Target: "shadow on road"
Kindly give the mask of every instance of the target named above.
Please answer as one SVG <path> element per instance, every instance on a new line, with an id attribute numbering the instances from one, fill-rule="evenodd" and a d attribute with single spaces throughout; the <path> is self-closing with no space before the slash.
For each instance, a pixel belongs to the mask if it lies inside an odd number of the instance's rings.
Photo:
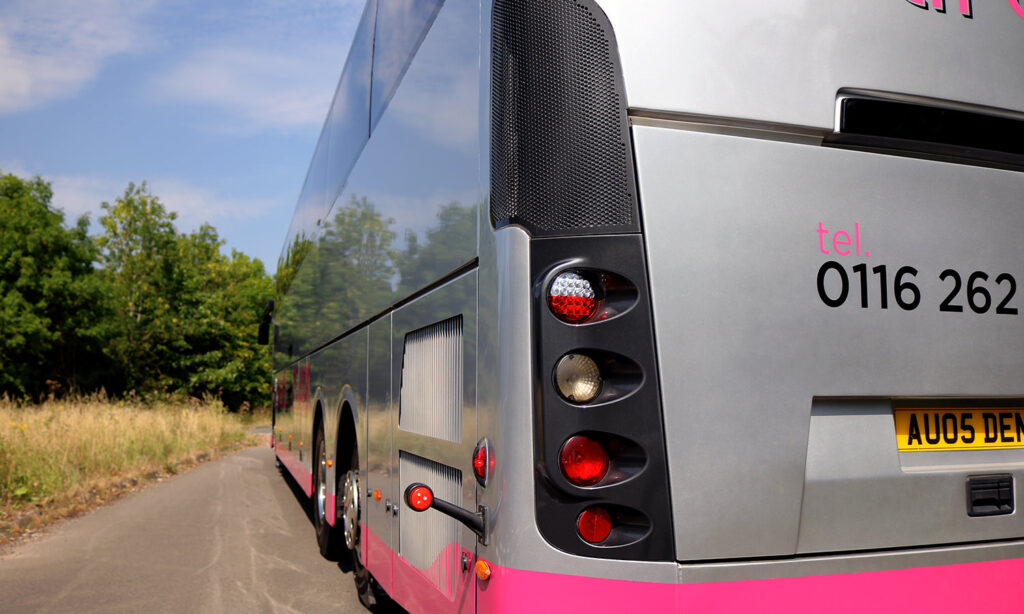
<path id="1" fill-rule="evenodd" d="M 278 467 L 278 471 L 284 478 L 287 484 L 306 515 L 311 527 L 315 530 L 315 512 L 313 499 L 308 497 L 292 475 L 282 467 Z M 389 599 L 383 602 L 379 603 L 369 610 L 377 614 L 407 614 L 406 610 L 393 601 Z M 347 575 L 351 573 L 353 569 L 349 551 L 343 548 L 338 557 L 328 559 L 337 563 L 338 569 Z"/>

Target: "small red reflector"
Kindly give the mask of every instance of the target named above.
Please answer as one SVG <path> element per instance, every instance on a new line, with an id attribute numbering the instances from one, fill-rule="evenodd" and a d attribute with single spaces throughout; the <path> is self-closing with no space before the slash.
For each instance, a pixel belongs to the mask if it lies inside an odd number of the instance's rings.
<path id="1" fill-rule="evenodd" d="M 603 479 L 609 469 L 609 457 L 603 446 L 595 440 L 583 435 L 578 435 L 572 437 L 563 444 L 559 454 L 559 459 L 562 471 L 566 478 L 575 485 L 582 486 L 591 486 Z"/>
<path id="2" fill-rule="evenodd" d="M 494 451 L 488 438 L 486 437 L 480 439 L 473 451 L 472 460 L 473 469 L 477 482 L 482 486 L 486 487 L 489 479 L 494 473 L 496 461 Z"/>
<path id="3" fill-rule="evenodd" d="M 433 494 L 430 488 L 426 486 L 421 485 L 415 487 L 410 490 L 407 496 L 407 502 L 411 508 L 417 511 L 425 511 L 430 507 L 433 501 Z"/>
<path id="4" fill-rule="evenodd" d="M 575 272 L 564 272 L 557 276 L 549 288 L 547 298 L 549 306 L 555 316 L 566 322 L 573 323 L 581 323 L 592 316 L 596 308 L 596 297 L 590 282 Z"/>
<path id="5" fill-rule="evenodd" d="M 601 507 L 592 507 L 583 511 L 578 518 L 577 523 L 578 532 L 582 539 L 590 543 L 598 543 L 604 541 L 610 534 L 612 527 L 611 517 L 608 511 Z"/>
<path id="6" fill-rule="evenodd" d="M 486 464 L 486 449 L 483 447 L 479 447 L 474 451 L 473 465 L 476 475 L 482 478 L 486 478 L 487 469 Z"/>

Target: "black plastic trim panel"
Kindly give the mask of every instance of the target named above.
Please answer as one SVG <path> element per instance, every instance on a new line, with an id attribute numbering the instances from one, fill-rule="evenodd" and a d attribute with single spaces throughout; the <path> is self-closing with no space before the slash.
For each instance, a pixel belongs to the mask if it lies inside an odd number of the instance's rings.
<path id="1" fill-rule="evenodd" d="M 545 539 L 560 550 L 583 556 L 616 559 L 674 561 L 674 544 L 665 443 L 647 275 L 641 234 L 555 239 L 538 239 L 531 241 L 531 265 L 535 343 L 535 485 L 537 525 Z M 638 290 L 636 306 L 609 319 L 577 325 L 567 324 L 557 319 L 547 306 L 545 292 L 555 274 L 570 268 L 586 268 L 607 271 L 630 280 Z M 616 400 L 588 406 L 569 403 L 556 392 L 551 375 L 555 364 L 565 352 L 580 348 L 590 348 L 620 355 L 634 362 L 643 372 L 642 384 L 633 393 Z M 558 452 L 566 438 L 582 432 L 606 433 L 639 444 L 646 458 L 642 469 L 623 480 L 587 488 L 577 487 L 566 480 L 559 469 Z M 616 545 L 589 545 L 576 532 L 576 519 L 583 510 L 597 503 L 614 510 L 635 510 L 649 525 L 646 531 L 633 528 L 630 539 L 608 539 Z"/>
<path id="2" fill-rule="evenodd" d="M 490 110 L 491 132 L 490 171 L 492 224 L 495 228 L 519 224 L 535 237 L 640 232 L 638 203 L 628 122 L 626 97 L 615 39 L 608 19 L 594 0 L 495 0 L 492 13 Z"/>
<path id="3" fill-rule="evenodd" d="M 972 111 L 899 101 L 850 97 L 840 102 L 840 131 L 824 139 L 823 145 L 953 162 L 968 163 L 1012 170 L 1024 170 L 1024 120 Z"/>

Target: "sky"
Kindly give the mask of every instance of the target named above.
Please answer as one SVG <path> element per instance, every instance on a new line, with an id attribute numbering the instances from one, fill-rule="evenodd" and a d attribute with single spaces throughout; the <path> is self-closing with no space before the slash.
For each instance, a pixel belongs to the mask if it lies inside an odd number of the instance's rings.
<path id="1" fill-rule="evenodd" d="M 225 253 L 234 248 L 263 261 L 268 273 L 273 273 L 308 167 L 362 9 L 363 0 L 214 0 L 0 0 L 0 172 L 27 177 L 38 175 L 53 184 L 53 204 L 65 210 L 67 223 L 88 212 L 96 231 L 101 201 L 114 202 L 130 183 L 145 183 L 169 210 L 178 212 L 177 228 L 185 233 L 208 221 L 225 241 Z"/>

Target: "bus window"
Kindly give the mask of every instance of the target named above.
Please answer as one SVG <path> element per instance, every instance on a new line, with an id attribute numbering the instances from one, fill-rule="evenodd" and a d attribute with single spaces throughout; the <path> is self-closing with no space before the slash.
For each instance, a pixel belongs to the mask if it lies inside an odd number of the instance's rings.
<path id="1" fill-rule="evenodd" d="M 413 57 L 441 7 L 443 0 L 378 0 L 377 24 L 374 41 L 373 72 L 373 88 L 371 104 L 371 126 L 375 126 L 393 96 Z"/>

